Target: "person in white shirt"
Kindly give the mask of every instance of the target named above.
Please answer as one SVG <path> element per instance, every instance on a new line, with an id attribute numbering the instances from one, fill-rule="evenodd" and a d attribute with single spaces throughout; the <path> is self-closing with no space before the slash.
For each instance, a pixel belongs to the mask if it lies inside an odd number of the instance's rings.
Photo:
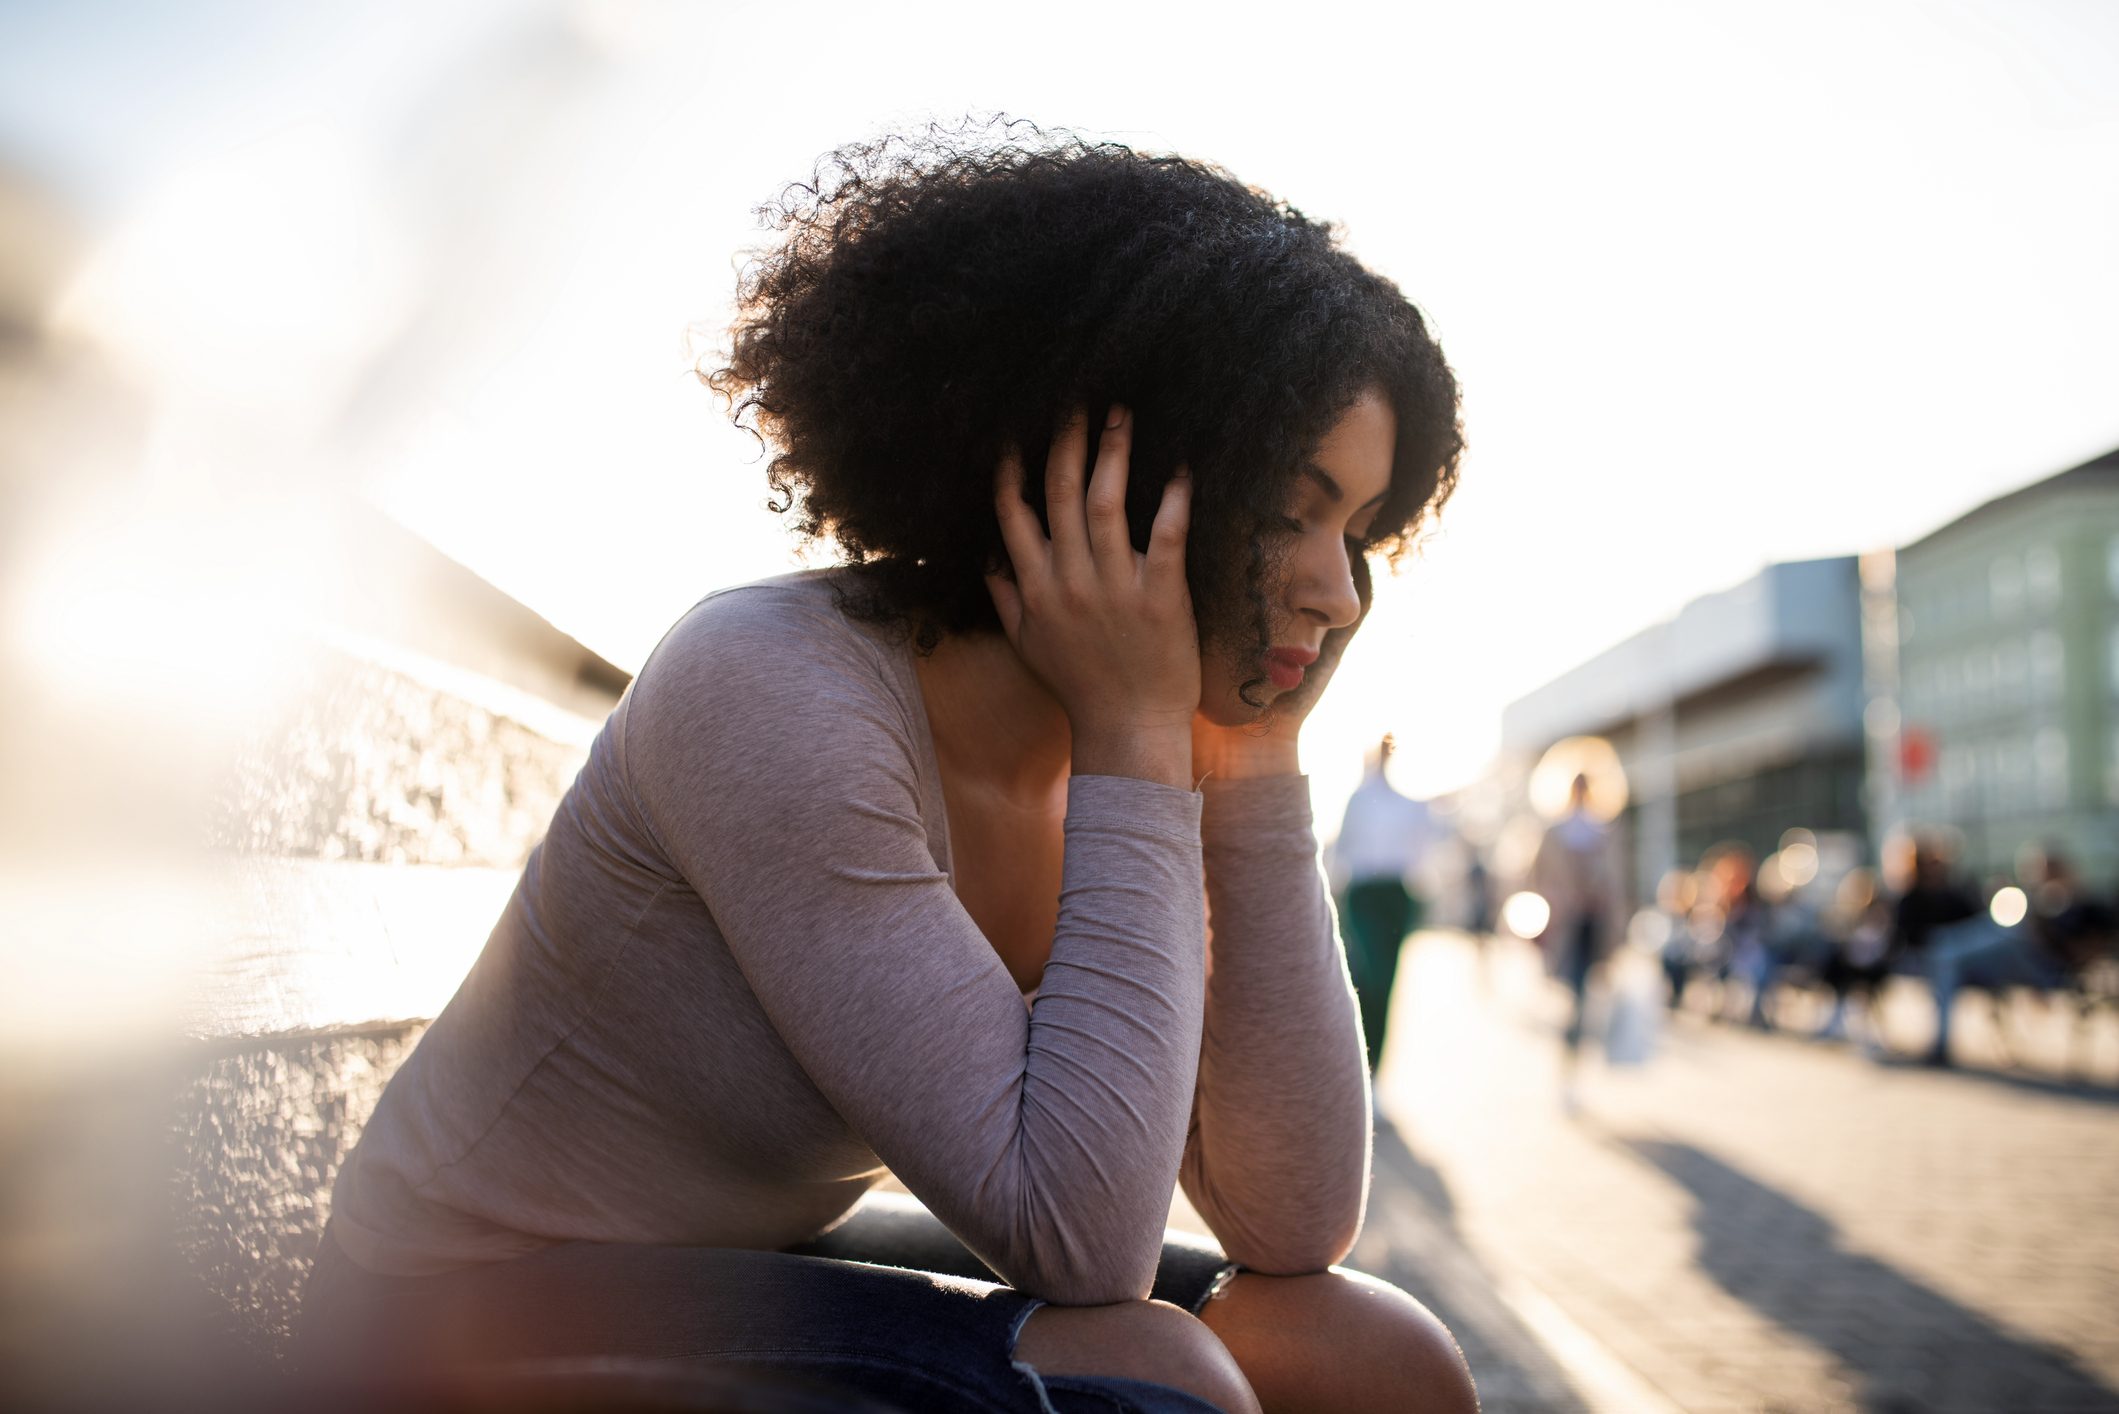
<path id="1" fill-rule="evenodd" d="M 1395 746 L 1393 737 L 1385 735 L 1370 760 L 1366 776 L 1348 802 L 1333 853 L 1333 873 L 1340 886 L 1340 928 L 1357 997 L 1371 1073 L 1378 1067 L 1386 1035 L 1391 995 L 1403 941 L 1422 919 L 1422 901 L 1412 886 L 1437 832 L 1428 804 L 1405 797 L 1388 782 L 1386 768 Z"/>

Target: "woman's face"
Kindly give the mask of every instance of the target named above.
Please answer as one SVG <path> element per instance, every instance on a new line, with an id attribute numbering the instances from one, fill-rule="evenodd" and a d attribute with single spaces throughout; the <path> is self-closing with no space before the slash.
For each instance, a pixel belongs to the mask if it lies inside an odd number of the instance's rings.
<path id="1" fill-rule="evenodd" d="M 1331 428 L 1292 485 L 1276 585 L 1268 589 L 1270 649 L 1252 643 L 1207 645 L 1203 650 L 1201 712 L 1215 724 L 1236 726 L 1256 720 L 1261 713 L 1240 696 L 1244 683 L 1264 679 L 1251 695 L 1263 704 L 1300 687 L 1328 632 L 1355 623 L 1363 612 L 1353 569 L 1390 487 L 1396 436 L 1395 412 L 1381 390 L 1364 391 Z"/>

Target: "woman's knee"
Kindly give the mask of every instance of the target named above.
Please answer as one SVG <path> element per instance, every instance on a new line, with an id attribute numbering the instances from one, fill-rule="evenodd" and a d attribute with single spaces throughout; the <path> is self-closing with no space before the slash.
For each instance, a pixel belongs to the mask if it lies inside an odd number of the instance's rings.
<path id="1" fill-rule="evenodd" d="M 1093 1307 L 1041 1307 L 1023 1324 L 1013 1358 L 1044 1376 L 1123 1378 L 1171 1386 L 1201 1398 L 1232 1414 L 1257 1414 L 1259 1406 L 1235 1358 L 1207 1326 L 1178 1307 L 1159 1301 L 1146 1300 Z"/>
<path id="2" fill-rule="evenodd" d="M 1277 1414 L 1318 1409 L 1353 1414 L 1359 1411 L 1416 1410 L 1426 1414 L 1475 1414 L 1478 1400 L 1468 1366 L 1447 1327 L 1417 1300 L 1388 1282 L 1342 1268 L 1323 1273 L 1282 1278 L 1244 1272 L 1201 1312 L 1203 1320 L 1232 1354 L 1263 1405 Z"/>

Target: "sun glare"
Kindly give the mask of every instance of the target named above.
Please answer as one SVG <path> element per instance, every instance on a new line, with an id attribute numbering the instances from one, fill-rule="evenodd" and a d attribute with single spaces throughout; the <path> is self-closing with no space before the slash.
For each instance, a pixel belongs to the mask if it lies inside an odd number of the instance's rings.
<path id="1" fill-rule="evenodd" d="M 1521 891 L 1509 897 L 1503 907 L 1502 916 L 1505 926 L 1519 938 L 1534 939 L 1544 932 L 1551 918 L 1550 904 L 1540 895 L 1530 891 Z"/>
<path id="2" fill-rule="evenodd" d="M 1577 776 L 1586 776 L 1589 788 L 1587 806 L 1590 814 L 1605 822 L 1616 818 L 1625 808 L 1628 798 L 1628 783 L 1615 747 L 1600 737 L 1581 736 L 1564 739 L 1548 749 L 1533 770 L 1528 788 L 1531 805 L 1546 820 L 1557 820 L 1568 812 L 1572 783 Z"/>

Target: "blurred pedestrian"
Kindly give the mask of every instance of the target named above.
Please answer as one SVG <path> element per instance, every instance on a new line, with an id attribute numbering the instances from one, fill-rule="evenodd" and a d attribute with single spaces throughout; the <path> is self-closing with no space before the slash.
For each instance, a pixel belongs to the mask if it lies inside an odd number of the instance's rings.
<path id="1" fill-rule="evenodd" d="M 2083 897 L 2070 866 L 2057 854 L 2032 850 L 2028 866 L 2020 866 L 2018 877 L 2025 896 L 2021 921 L 2005 925 L 1993 914 L 1978 915 L 1935 930 L 1926 959 L 1936 1010 L 1936 1033 L 1926 1060 L 1934 1066 L 1952 1066 L 1951 1019 L 1957 993 L 1967 986 L 1997 994 L 2011 988 L 2024 988 L 2043 995 L 2063 989 L 2091 963 L 2112 951 L 2116 936 L 2114 911 L 2103 903 Z"/>
<path id="2" fill-rule="evenodd" d="M 1482 949 L 1494 930 L 1495 918 L 1494 892 L 1491 874 L 1483 856 L 1476 847 L 1469 847 L 1463 885 L 1466 903 L 1465 927 Z"/>
<path id="3" fill-rule="evenodd" d="M 1857 1040 L 1865 1053 L 1875 1056 L 1883 1051 L 1881 1026 L 1877 1013 L 1877 998 L 1889 972 L 1894 924 L 1892 905 L 1869 868 L 1856 868 L 1841 879 L 1823 928 L 1832 945 L 1821 975 L 1834 994 L 1833 1010 L 1817 1032 L 1818 1039 L 1838 1039 L 1848 1035 L 1849 1016 L 1860 1015 Z M 1852 1004 L 1861 1003 L 1857 1013 Z"/>
<path id="4" fill-rule="evenodd" d="M 1702 858 L 1701 871 L 1707 881 L 1716 919 L 1711 950 L 1713 972 L 1719 985 L 1714 1014 L 1719 1020 L 1737 1020 L 1740 1008 L 1747 1019 L 1755 1018 L 1760 1001 L 1759 993 L 1771 964 L 1766 943 L 1770 910 L 1759 890 L 1756 858 L 1749 846 L 1732 840 L 1711 847 Z"/>
<path id="5" fill-rule="evenodd" d="M 1548 968 L 1570 989 L 1573 1011 L 1564 1033 L 1564 1101 L 1571 1109 L 1576 1102 L 1576 1072 L 1586 1024 L 1587 997 L 1592 979 L 1621 938 L 1626 913 L 1615 839 L 1609 826 L 1589 810 L 1590 781 L 1586 774 L 1577 774 L 1571 782 L 1567 812 L 1545 830 L 1533 860 L 1531 886 L 1549 905 L 1548 923 L 1542 936 Z"/>
<path id="6" fill-rule="evenodd" d="M 1976 918 L 1982 909 L 1972 893 L 1954 878 L 1953 859 L 1939 839 L 1917 837 L 1905 846 L 1911 853 L 1909 877 L 1895 909 L 1894 964 L 1922 968 L 1930 936 L 1936 929 Z"/>
<path id="7" fill-rule="evenodd" d="M 1419 870 L 1436 838 L 1437 827 L 1428 805 L 1402 795 L 1387 779 L 1386 769 L 1396 746 L 1393 737 L 1385 734 L 1370 757 L 1364 778 L 1349 800 L 1332 854 L 1334 874 L 1343 880 L 1340 915 L 1342 936 L 1357 996 L 1371 1073 L 1377 1069 L 1385 1042 L 1392 991 L 1403 941 L 1421 923 L 1425 905 L 1414 887 Z"/>
<path id="8" fill-rule="evenodd" d="M 1465 844 L 1466 862 L 1461 882 L 1464 926 L 1478 952 L 1479 980 L 1483 992 L 1491 991 L 1492 984 L 1492 943 L 1497 920 L 1494 882 L 1492 873 L 1479 849 L 1470 843 Z"/>
<path id="9" fill-rule="evenodd" d="M 1655 909 L 1662 921 L 1659 958 L 1667 985 L 1666 1004 L 1674 1012 L 1681 1006 L 1692 976 L 1702 965 L 1702 943 L 1691 919 L 1700 893 L 1697 877 L 1689 870 L 1673 869 L 1666 872 L 1658 884 Z"/>

